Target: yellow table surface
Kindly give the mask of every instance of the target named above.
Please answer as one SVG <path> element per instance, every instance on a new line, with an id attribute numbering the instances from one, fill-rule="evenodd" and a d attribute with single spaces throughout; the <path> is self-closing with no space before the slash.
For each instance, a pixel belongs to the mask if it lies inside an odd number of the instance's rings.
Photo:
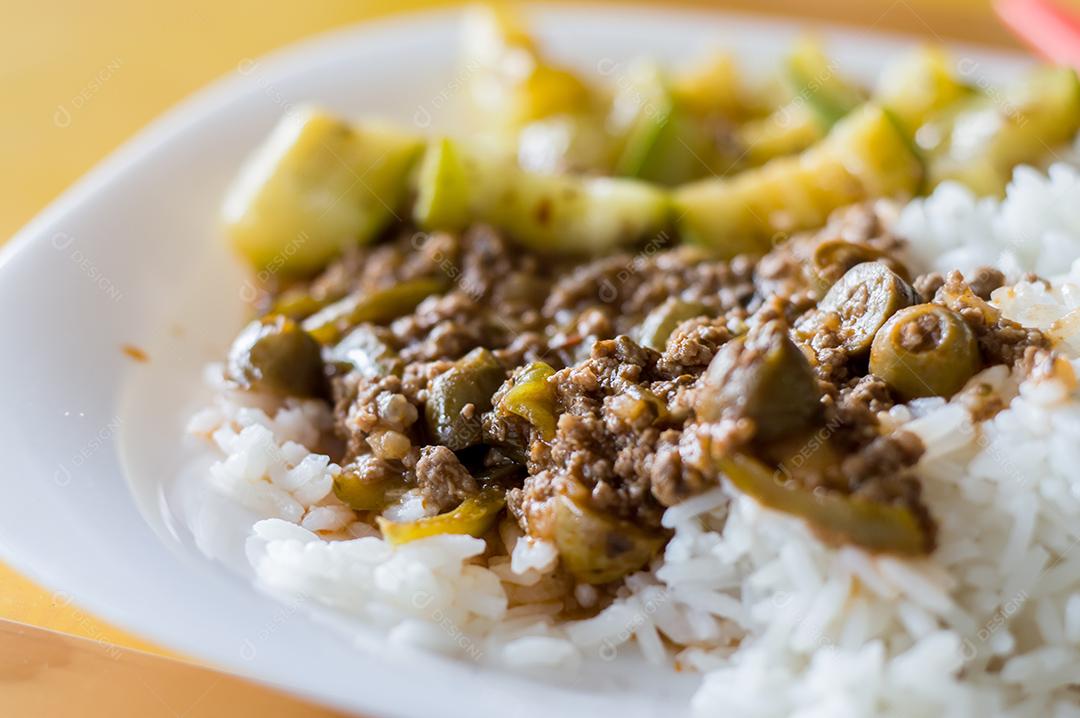
<path id="1" fill-rule="evenodd" d="M 437 4 L 420 0 L 314 0 L 189 0 L 185 2 L 143 2 L 139 0 L 36 0 L 28 2 L 5 1 L 0 26 L 0 155 L 4 176 L 0 202 L 0 239 L 9 237 L 61 191 L 133 133 L 189 93 L 235 68 L 241 59 L 258 56 L 281 45 L 324 30 L 394 12 L 410 11 Z M 928 39 L 954 38 L 999 44 L 1012 42 L 992 17 L 988 0 L 819 0 L 812 4 L 787 0 L 734 0 L 723 7 L 777 14 L 792 14 L 883 29 L 917 33 Z M 0 565 L 0 616 L 95 639 L 154 650 L 151 646 L 98 620 Z M 711 6 L 704 2 L 686 2 L 682 5 Z"/>

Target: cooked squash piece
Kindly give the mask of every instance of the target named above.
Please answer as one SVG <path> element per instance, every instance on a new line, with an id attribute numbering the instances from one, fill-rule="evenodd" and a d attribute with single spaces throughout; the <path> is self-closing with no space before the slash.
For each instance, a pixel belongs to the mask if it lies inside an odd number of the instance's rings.
<path id="1" fill-rule="evenodd" d="M 823 141 L 799 155 L 775 159 L 761 167 L 727 178 L 705 180 L 680 187 L 674 192 L 673 201 L 678 230 L 684 240 L 702 244 L 726 257 L 742 253 L 763 253 L 788 233 L 821 226 L 833 210 L 869 198 L 911 195 L 918 189 L 922 176 L 921 163 L 886 112 L 879 107 L 867 104 L 838 123 Z"/>
<path id="2" fill-rule="evenodd" d="M 466 222 L 486 222 L 506 231 L 512 239 L 535 251 L 571 254 L 597 254 L 656 235 L 666 227 L 669 209 L 668 193 L 646 183 L 627 179 L 553 175 L 529 172 L 520 168 L 513 158 L 444 140 L 430 147 L 422 162 L 416 195 L 423 199 L 414 212 L 415 221 L 425 230 L 458 229 L 464 217 Z"/>
<path id="3" fill-rule="evenodd" d="M 318 110 L 309 108 L 288 114 L 250 160 L 233 185 L 224 203 L 223 214 L 226 232 L 236 250 L 257 269 L 300 276 L 320 269 L 344 248 L 370 242 L 396 215 L 400 216 L 408 185 L 407 175 L 422 148 L 422 141 L 410 134 L 374 122 L 353 126 Z"/>

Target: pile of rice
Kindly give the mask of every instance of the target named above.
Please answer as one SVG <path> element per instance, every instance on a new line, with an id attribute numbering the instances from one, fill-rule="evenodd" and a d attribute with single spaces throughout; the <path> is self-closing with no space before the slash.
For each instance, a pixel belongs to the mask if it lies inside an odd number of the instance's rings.
<path id="1" fill-rule="evenodd" d="M 782 716 L 949 715 L 1080 716 L 1080 523 L 1080 387 L 1067 370 L 1045 379 L 1023 381 L 998 366 L 979 376 L 1013 399 L 1006 410 L 978 425 L 963 406 L 927 398 L 893 410 L 886 420 L 918 433 L 928 448 L 919 466 L 926 501 L 940 525 L 939 548 L 925 560 L 909 561 L 822 546 L 799 521 L 767 510 L 722 486 L 668 510 L 663 519 L 675 536 L 651 569 L 629 577 L 615 602 L 590 620 L 558 623 L 554 618 L 568 589 L 586 606 L 597 597 L 591 587 L 568 588 L 550 574 L 557 560 L 552 546 L 524 538 L 509 520 L 500 529 L 509 553 L 480 563 L 486 542 L 467 536 L 439 536 L 392 548 L 337 501 L 330 490 L 337 465 L 312 450 L 331 421 L 325 405 L 291 401 L 282 406 L 219 388 L 215 405 L 192 419 L 191 432 L 209 438 L 221 456 L 209 472 L 212 487 L 263 518 L 252 525 L 246 553 L 260 584 L 278 593 L 296 595 L 356 616 L 386 631 L 389 640 L 501 666 L 578 666 L 582 661 L 609 660 L 633 645 L 650 662 L 696 669 L 703 678 L 692 704 L 696 715 Z M 1049 332 L 1080 371 L 1080 261 L 1080 171 L 1064 161 L 1043 172 L 1020 167 L 1004 201 L 977 200 L 961 186 L 945 185 L 902 210 L 897 231 L 909 240 L 915 267 L 938 271 L 996 264 L 1016 283 L 992 297 L 1008 318 Z M 1053 278 L 1051 286 L 1021 280 L 1027 271 Z M 401 515 L 423 514 L 423 506 L 405 504 Z"/>

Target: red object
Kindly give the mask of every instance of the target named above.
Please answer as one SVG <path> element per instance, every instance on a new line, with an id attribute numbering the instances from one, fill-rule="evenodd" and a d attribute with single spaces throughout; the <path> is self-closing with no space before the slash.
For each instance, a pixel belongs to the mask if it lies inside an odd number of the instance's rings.
<path id="1" fill-rule="evenodd" d="M 1080 68 L 1080 18 L 1049 0 L 997 0 L 994 5 L 998 16 L 1016 35 L 1040 54 L 1055 63 Z"/>

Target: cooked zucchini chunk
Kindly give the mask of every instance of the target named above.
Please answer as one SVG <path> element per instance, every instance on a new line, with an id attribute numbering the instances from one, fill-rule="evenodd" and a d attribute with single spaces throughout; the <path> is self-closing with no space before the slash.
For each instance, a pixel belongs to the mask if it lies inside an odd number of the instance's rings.
<path id="1" fill-rule="evenodd" d="M 865 92 L 856 84 L 838 74 L 835 62 L 829 59 L 816 41 L 804 38 L 796 45 L 785 66 L 784 81 L 789 98 L 766 116 L 747 121 L 737 128 L 737 140 L 743 148 L 745 163 L 750 166 L 759 166 L 774 158 L 804 151 L 825 136 L 833 125 L 865 102 Z"/>
<path id="2" fill-rule="evenodd" d="M 529 122 L 558 113 L 576 111 L 588 98 L 590 90 L 583 80 L 571 72 L 548 62 L 529 33 L 522 19 L 510 5 L 499 3 L 475 8 L 470 11 L 465 28 L 464 62 L 467 97 L 476 119 L 491 127 L 518 128 Z"/>
<path id="3" fill-rule="evenodd" d="M 569 254 L 598 254 L 656 235 L 666 227 L 669 214 L 669 196 L 663 190 L 642 182 L 626 179 L 541 174 L 525 171 L 511 157 L 445 140 L 431 145 L 423 158 L 419 173 L 414 221 L 425 230 L 456 230 L 467 222 L 485 222 L 504 230 L 511 238 L 535 251 Z"/>
<path id="4" fill-rule="evenodd" d="M 974 94 L 974 90 L 961 82 L 951 70 L 948 55 L 939 48 L 923 46 L 899 58 L 885 68 L 875 87 L 874 100 L 889 110 L 909 137 L 914 137 L 915 133 L 928 119 Z"/>
<path id="5" fill-rule="evenodd" d="M 1052 153 L 1055 147 L 1070 140 L 1080 129 L 1080 83 L 1074 70 L 1067 68 L 1040 68 L 1015 85 L 1000 93 L 978 97 L 944 117 L 929 123 L 918 132 L 916 139 L 929 155 L 929 181 L 934 186 L 946 180 L 959 181 L 981 195 L 1002 195 L 1015 166 L 1025 163 L 1037 163 Z"/>
<path id="6" fill-rule="evenodd" d="M 485 142 L 518 155 L 523 166 L 549 172 L 610 172 L 615 144 L 605 125 L 608 100 L 607 94 L 583 80 L 580 76 L 550 61 L 529 33 L 522 19 L 508 3 L 473 9 L 466 25 L 465 56 L 461 73 L 463 89 L 466 130 Z"/>
<path id="7" fill-rule="evenodd" d="M 737 140 L 744 149 L 744 161 L 751 167 L 759 166 L 775 158 L 798 153 L 810 147 L 826 135 L 827 129 L 821 122 L 816 114 L 803 103 L 790 102 L 765 117 L 749 120 L 738 127 L 736 131 Z"/>
<path id="8" fill-rule="evenodd" d="M 808 37 L 797 42 L 787 61 L 788 80 L 792 87 L 796 102 L 805 101 L 827 129 L 860 105 L 866 100 L 865 93 L 855 84 L 838 73 L 836 62 L 830 60 L 819 43 Z"/>
<path id="9" fill-rule="evenodd" d="M 723 173 L 735 166 L 740 155 L 733 140 L 725 141 L 723 128 L 728 125 L 720 116 L 695 113 L 672 89 L 671 82 L 654 63 L 640 63 L 628 69 L 624 89 L 615 100 L 615 112 L 625 106 L 633 110 L 633 116 L 625 130 L 625 140 L 615 165 L 615 175 L 635 178 L 670 186 L 701 177 Z"/>
<path id="10" fill-rule="evenodd" d="M 436 228 L 447 231 L 459 231 L 464 229 L 469 221 L 469 179 L 466 175 L 464 163 L 457 148 L 458 144 L 446 137 L 432 141 L 425 153 L 418 171 L 416 197 L 413 208 L 413 216 L 420 226 L 430 229 Z"/>
<path id="11" fill-rule="evenodd" d="M 821 226 L 834 209 L 870 198 L 911 195 L 916 191 L 922 178 L 922 165 L 886 111 L 875 105 L 867 104 L 838 123 L 823 141 L 799 155 L 774 159 L 765 165 L 730 178 L 705 180 L 677 188 L 673 200 L 678 229 L 682 239 L 704 245 L 727 257 L 743 253 L 764 253 L 783 234 Z"/>
<path id="12" fill-rule="evenodd" d="M 317 109 L 308 108 L 288 114 L 247 164 L 228 193 L 223 209 L 225 228 L 234 248 L 258 270 L 269 269 L 291 275 L 302 275 L 316 271 L 346 247 L 371 241 L 399 211 L 407 191 L 407 174 L 423 147 L 420 138 L 382 124 L 370 123 L 352 126 Z"/>
<path id="13" fill-rule="evenodd" d="M 692 65 L 674 73 L 671 79 L 671 91 L 674 97 L 692 112 L 701 116 L 718 115 L 738 120 L 761 112 L 755 100 L 743 85 L 741 72 L 735 59 L 731 53 L 714 51 L 700 59 Z"/>

